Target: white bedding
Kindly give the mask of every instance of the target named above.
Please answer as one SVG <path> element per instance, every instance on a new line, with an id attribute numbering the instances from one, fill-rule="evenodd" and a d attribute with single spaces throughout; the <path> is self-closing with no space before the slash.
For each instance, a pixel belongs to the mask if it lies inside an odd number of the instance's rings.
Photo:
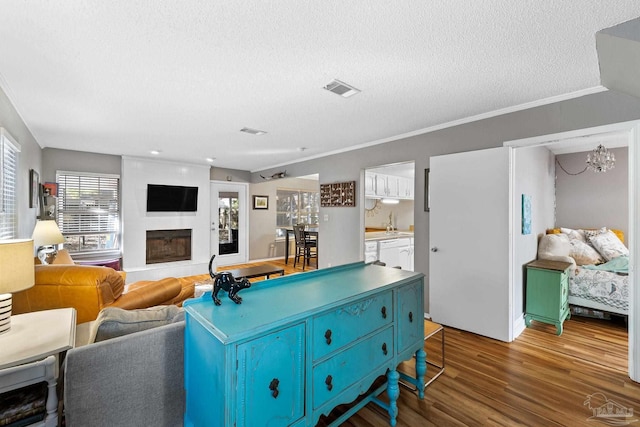
<path id="1" fill-rule="evenodd" d="M 572 272 L 569 278 L 569 303 L 586 307 L 623 314 L 628 314 L 629 300 L 629 276 L 621 274 L 598 270 L 591 270 L 577 266 Z"/>

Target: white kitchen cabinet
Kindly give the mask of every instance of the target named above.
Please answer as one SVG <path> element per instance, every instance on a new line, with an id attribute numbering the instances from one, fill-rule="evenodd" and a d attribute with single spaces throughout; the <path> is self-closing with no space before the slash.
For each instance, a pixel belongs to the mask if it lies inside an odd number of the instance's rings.
<path id="1" fill-rule="evenodd" d="M 399 267 L 404 270 L 411 270 L 410 255 L 410 238 L 394 238 L 396 239 L 383 240 L 379 241 L 379 260 L 384 263 L 389 267 Z"/>
<path id="2" fill-rule="evenodd" d="M 377 196 L 381 196 L 383 197 L 388 195 L 387 182 L 387 176 L 382 174 L 375 174 L 375 195 Z"/>
<path id="3" fill-rule="evenodd" d="M 365 263 L 368 263 L 373 262 L 378 260 L 378 242 L 376 241 L 365 241 L 364 246 L 364 253 Z"/>
<path id="4" fill-rule="evenodd" d="M 370 173 L 365 173 L 365 196 L 375 196 L 376 194 L 376 174 Z"/>
<path id="5" fill-rule="evenodd" d="M 413 199 L 413 180 L 407 178 L 401 177 L 397 177 L 398 187 L 398 198 L 407 199 Z"/>
<path id="6" fill-rule="evenodd" d="M 399 191 L 399 182 L 400 178 L 396 176 L 387 175 L 386 180 L 387 178 L 387 195 L 388 197 L 397 198 L 400 196 Z"/>
<path id="7" fill-rule="evenodd" d="M 414 183 L 413 179 L 398 176 L 365 172 L 365 196 L 404 199 L 408 199 L 412 200 L 414 197 Z"/>
<path id="8" fill-rule="evenodd" d="M 415 267 L 414 252 L 415 254 L 414 247 L 414 239 L 412 236 L 410 239 L 409 262 L 410 267 L 409 270 L 411 271 L 415 271 Z"/>

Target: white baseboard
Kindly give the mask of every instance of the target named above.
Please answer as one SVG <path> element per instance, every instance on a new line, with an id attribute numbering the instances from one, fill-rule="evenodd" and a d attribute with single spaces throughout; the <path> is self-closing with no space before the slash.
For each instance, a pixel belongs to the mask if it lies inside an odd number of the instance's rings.
<path id="1" fill-rule="evenodd" d="M 526 328 L 525 322 L 524 319 L 524 313 L 523 313 L 514 321 L 513 330 L 513 339 L 515 340 Z"/>

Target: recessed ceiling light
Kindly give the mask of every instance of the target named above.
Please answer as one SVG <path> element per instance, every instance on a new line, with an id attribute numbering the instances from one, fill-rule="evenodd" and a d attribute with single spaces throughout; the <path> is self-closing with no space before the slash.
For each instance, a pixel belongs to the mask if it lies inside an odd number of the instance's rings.
<path id="1" fill-rule="evenodd" d="M 205 159 L 207 162 L 211 163 L 216 159 L 214 158 L 209 157 Z"/>
<path id="2" fill-rule="evenodd" d="M 153 155 L 158 155 L 162 152 L 158 150 L 153 150 L 149 152 Z"/>
<path id="3" fill-rule="evenodd" d="M 354 95 L 360 92 L 360 90 L 350 85 L 340 81 L 335 79 L 325 86 L 324 89 L 346 98 Z"/>
<path id="4" fill-rule="evenodd" d="M 262 135 L 268 133 L 265 131 L 249 128 L 245 127 L 241 129 L 241 132 L 250 133 L 248 134 L 257 135 Z"/>

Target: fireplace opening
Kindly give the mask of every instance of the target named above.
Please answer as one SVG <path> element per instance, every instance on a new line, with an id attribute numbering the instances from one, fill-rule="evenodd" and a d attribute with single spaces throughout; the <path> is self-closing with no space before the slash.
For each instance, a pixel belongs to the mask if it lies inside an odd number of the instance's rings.
<path id="1" fill-rule="evenodd" d="M 176 229 L 174 230 L 147 230 L 146 235 L 146 264 L 162 263 L 191 260 L 191 245 L 192 229 Z"/>

